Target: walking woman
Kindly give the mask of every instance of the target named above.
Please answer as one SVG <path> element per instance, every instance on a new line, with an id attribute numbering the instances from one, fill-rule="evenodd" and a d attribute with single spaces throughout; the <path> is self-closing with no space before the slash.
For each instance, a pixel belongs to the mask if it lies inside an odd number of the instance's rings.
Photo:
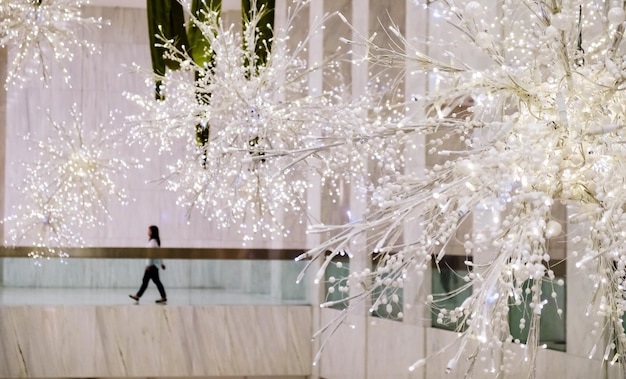
<path id="1" fill-rule="evenodd" d="M 160 294 L 161 298 L 155 301 L 156 303 L 163 304 L 167 302 L 166 292 L 159 278 L 159 266 L 165 271 L 166 267 L 160 258 L 150 258 L 146 267 L 141 286 L 136 295 L 129 295 L 129 297 L 138 302 L 146 289 L 150 280 L 154 282 Z M 159 230 L 157 226 L 151 225 L 148 231 L 149 240 L 148 247 L 154 248 L 155 247 L 160 247 L 161 243 L 160 244 Z"/>

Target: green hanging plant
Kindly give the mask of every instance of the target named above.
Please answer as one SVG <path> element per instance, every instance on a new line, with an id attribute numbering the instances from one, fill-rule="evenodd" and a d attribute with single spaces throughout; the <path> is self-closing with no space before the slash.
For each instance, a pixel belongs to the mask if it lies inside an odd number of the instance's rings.
<path id="1" fill-rule="evenodd" d="M 246 33 L 248 27 L 255 27 L 255 37 L 254 56 L 256 61 L 252 64 L 255 68 L 254 72 L 247 71 L 247 78 L 257 73 L 258 68 L 265 65 L 271 50 L 271 41 L 273 34 L 275 0 L 260 1 L 243 0 L 242 5 L 242 16 L 243 32 Z M 215 53 L 210 46 L 210 42 L 194 22 L 190 22 L 187 31 L 187 36 L 189 43 L 189 53 L 194 62 L 201 67 L 207 67 L 210 71 L 214 65 Z M 221 13 L 221 0 L 211 0 L 207 2 L 203 0 L 193 0 L 191 6 L 191 14 L 200 22 L 206 22 L 209 12 Z M 202 167 L 206 167 L 207 146 L 210 134 L 210 124 L 198 124 L 195 129 L 196 133 L 196 143 L 201 150 L 200 159 Z M 196 97 L 198 102 L 207 104 L 210 100 L 210 95 L 199 91 Z M 251 25 L 252 14 L 259 14 L 258 23 Z M 259 141 L 259 136 L 250 141 L 250 146 L 255 148 Z M 248 58 L 244 63 L 247 68 L 251 65 Z M 249 40 L 244 38 L 244 50 L 248 48 L 245 43 Z M 195 77 L 196 83 L 199 83 L 199 78 Z"/>
<path id="2" fill-rule="evenodd" d="M 189 54 L 196 64 L 203 67 L 213 67 L 215 54 L 211 47 L 210 42 L 204 35 L 194 22 L 189 22 L 187 30 L 187 36 L 189 43 Z M 200 22 L 207 22 L 209 12 L 215 12 L 220 13 L 221 9 L 221 0 L 210 0 L 208 3 L 204 0 L 193 0 L 191 6 L 191 14 Z M 196 143 L 201 152 L 200 160 L 203 168 L 207 167 L 206 166 L 207 146 L 210 134 L 210 124 L 200 123 L 195 126 L 196 136 Z M 210 100 L 210 95 L 197 90 L 196 95 L 196 100 L 202 104 L 207 104 Z M 201 82 L 196 71 L 195 81 L 197 86 Z"/>
<path id="3" fill-rule="evenodd" d="M 165 49 L 161 45 L 158 35 L 169 40 L 173 40 L 177 48 L 184 50 L 189 45 L 185 31 L 185 24 L 182 5 L 176 0 L 147 0 L 148 29 L 150 42 L 151 56 L 153 72 L 159 77 L 165 76 L 166 67 L 174 71 L 179 68 L 177 62 L 164 58 Z M 157 79 L 155 85 L 155 97 L 162 100 L 163 96 L 160 90 L 161 84 L 161 80 Z"/>
<path id="4" fill-rule="evenodd" d="M 242 0 L 242 12 L 243 32 L 246 33 L 248 27 L 255 27 L 255 44 L 254 48 L 256 61 L 252 63 L 245 61 L 246 67 L 254 66 L 256 71 L 247 74 L 252 76 L 258 72 L 258 68 L 264 66 L 267 62 L 268 57 L 271 51 L 275 13 L 275 0 Z M 249 23 L 254 13 L 259 15 L 258 23 L 254 24 Z M 245 44 L 247 40 L 244 38 L 244 50 L 249 49 Z"/>
<path id="5" fill-rule="evenodd" d="M 167 68 L 174 70 L 179 69 L 177 62 L 164 58 L 165 49 L 161 46 L 158 35 L 169 40 L 173 40 L 178 49 L 188 51 L 195 63 L 201 66 L 211 64 L 214 55 L 209 42 L 194 23 L 190 23 L 186 31 L 182 5 L 176 0 L 147 0 L 148 27 L 153 71 L 157 76 L 163 76 Z M 253 66 L 257 69 L 248 75 L 255 74 L 260 66 L 264 66 L 271 51 L 273 33 L 275 6 L 275 0 L 242 0 L 242 19 L 244 34 L 249 27 L 254 27 L 256 32 L 255 45 L 255 62 L 245 62 L 246 66 Z M 201 22 L 205 21 L 207 12 L 213 11 L 220 13 L 222 0 L 192 0 L 191 13 Z M 257 24 L 250 25 L 250 16 L 256 12 L 261 16 Z M 157 79 L 156 84 L 156 98 L 160 100 L 163 96 L 160 92 L 161 81 Z M 244 40 L 244 49 L 248 48 Z M 42 0 L 34 0 L 38 3 Z"/>
<path id="6" fill-rule="evenodd" d="M 254 28 L 254 39 L 243 38 L 243 48 L 245 52 L 250 47 L 245 44 L 254 41 L 254 54 L 251 55 L 255 61 L 250 63 L 247 55 L 244 64 L 247 69 L 246 74 L 247 79 L 258 74 L 259 68 L 265 66 L 268 58 L 271 52 L 271 47 L 273 35 L 275 0 L 242 0 L 242 13 L 243 31 L 244 35 L 249 32 L 248 28 Z M 261 141 L 261 137 L 257 136 L 248 142 L 251 149 L 250 154 L 257 156 L 261 156 L 266 155 L 262 152 L 253 152 L 258 149 Z M 265 162 L 265 159 L 260 159 L 261 163 Z M 256 19 L 256 24 L 251 21 Z M 260 16 L 257 18 L 252 16 L 254 15 Z"/>
<path id="7" fill-rule="evenodd" d="M 187 38 L 189 42 L 189 53 L 194 62 L 200 66 L 210 65 L 213 60 L 215 52 L 211 48 L 210 43 L 194 22 L 189 22 L 187 30 Z M 199 22 L 206 22 L 208 12 L 221 12 L 221 0 L 209 0 L 207 5 L 207 0 L 192 0 L 191 9 L 191 13 Z"/>
<path id="8" fill-rule="evenodd" d="M 215 53 L 212 49 L 210 42 L 202 32 L 195 22 L 189 22 L 185 31 L 182 5 L 175 0 L 147 0 L 148 17 L 153 71 L 159 78 L 165 75 L 165 69 L 176 70 L 180 68 L 176 62 L 167 59 L 164 55 L 165 49 L 160 46 L 159 36 L 172 41 L 178 50 L 187 52 L 194 62 L 199 66 L 207 68 L 212 72 L 215 58 Z M 254 63 L 247 57 L 244 63 L 245 67 L 255 67 L 246 71 L 247 79 L 258 73 L 258 69 L 266 64 L 270 53 L 273 35 L 275 0 L 242 0 L 242 16 L 243 32 L 247 34 L 249 28 L 254 28 L 254 38 L 244 38 L 244 51 L 249 48 L 246 44 L 254 40 Z M 190 12 L 192 16 L 200 23 L 207 22 L 210 14 L 215 13 L 220 14 L 222 0 L 192 0 Z M 197 146 L 201 151 L 201 165 L 205 167 L 207 146 L 209 139 L 210 125 L 203 123 L 195 126 Z M 202 104 L 209 104 L 211 95 L 201 91 L 197 91 L 196 100 Z M 164 97 L 160 89 L 162 80 L 156 79 L 155 97 L 162 100 Z M 258 137 L 254 140 L 250 141 L 252 148 L 258 144 Z M 201 81 L 196 75 L 195 81 L 198 86 Z M 258 14 L 259 18 L 251 17 Z M 254 24 L 250 20 L 256 20 Z"/>
<path id="9" fill-rule="evenodd" d="M 257 69 L 267 63 L 267 59 L 271 51 L 271 47 L 273 35 L 275 4 L 275 0 L 242 0 L 242 23 L 244 34 L 249 27 L 254 27 L 256 32 L 255 45 L 254 49 L 256 60 L 253 64 Z M 200 66 L 210 65 L 213 60 L 215 52 L 211 49 L 210 43 L 194 23 L 190 21 L 186 35 L 189 42 L 189 49 L 190 55 L 196 64 Z M 206 22 L 208 12 L 221 12 L 221 0 L 193 0 L 191 6 L 191 13 L 200 22 Z M 258 22 L 251 26 L 251 21 L 253 13 L 260 15 Z M 244 38 L 244 49 L 247 49 L 246 42 Z M 246 60 L 245 65 L 249 67 L 250 63 Z"/>

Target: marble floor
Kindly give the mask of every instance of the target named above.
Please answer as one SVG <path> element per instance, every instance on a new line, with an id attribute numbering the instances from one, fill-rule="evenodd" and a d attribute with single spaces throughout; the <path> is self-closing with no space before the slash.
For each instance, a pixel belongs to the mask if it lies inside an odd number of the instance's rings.
<path id="1" fill-rule="evenodd" d="M 92 288 L 0 288 L 0 306 L 35 305 L 123 305 L 136 303 L 127 295 L 136 293 L 137 288 L 96 289 Z M 255 294 L 216 289 L 166 289 L 168 297 L 168 305 L 182 306 L 187 305 L 263 305 L 270 304 L 274 305 L 283 304 L 297 305 L 308 304 L 303 300 L 287 300 L 278 298 L 265 294 Z M 159 298 L 158 290 L 149 287 L 138 305 L 147 306 L 159 306 L 154 301 Z"/>

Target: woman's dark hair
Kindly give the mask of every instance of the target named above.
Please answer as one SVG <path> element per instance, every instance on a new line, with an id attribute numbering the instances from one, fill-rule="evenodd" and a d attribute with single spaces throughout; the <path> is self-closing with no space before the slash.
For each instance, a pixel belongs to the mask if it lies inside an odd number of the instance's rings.
<path id="1" fill-rule="evenodd" d="M 157 226 L 153 225 L 152 224 L 149 228 L 151 232 L 151 236 L 150 239 L 155 239 L 159 247 L 160 246 L 161 246 L 160 238 L 159 234 L 159 230 Z"/>

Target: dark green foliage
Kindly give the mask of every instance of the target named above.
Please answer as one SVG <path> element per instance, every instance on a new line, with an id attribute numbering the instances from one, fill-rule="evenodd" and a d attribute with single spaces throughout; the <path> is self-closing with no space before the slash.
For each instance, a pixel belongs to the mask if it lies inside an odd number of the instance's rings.
<path id="1" fill-rule="evenodd" d="M 148 25 L 153 72 L 159 77 L 164 75 L 166 68 L 176 70 L 179 68 L 177 62 L 164 58 L 165 49 L 160 46 L 161 42 L 157 36 L 161 36 L 166 39 L 174 41 L 174 45 L 183 52 L 189 45 L 185 31 L 183 11 L 182 5 L 176 0 L 147 0 L 147 5 Z M 162 95 L 160 91 L 160 80 L 156 80 L 155 95 L 157 99 L 162 99 Z"/>
<path id="2" fill-rule="evenodd" d="M 191 56 L 195 63 L 202 67 L 213 64 L 214 57 L 214 53 L 211 49 L 210 43 L 197 26 L 192 22 L 190 22 L 187 29 L 187 37 L 189 41 L 190 50 L 189 51 Z M 207 12 L 214 11 L 219 13 L 221 10 L 221 0 L 192 0 L 191 13 L 196 17 L 198 21 L 203 22 L 207 21 Z"/>
<path id="3" fill-rule="evenodd" d="M 252 63 L 245 61 L 246 67 L 254 66 L 257 70 L 248 73 L 248 76 L 256 74 L 259 67 L 264 66 L 267 62 L 268 57 L 271 51 L 271 47 L 273 35 L 275 0 L 242 0 L 242 16 L 244 31 L 247 26 L 256 27 L 256 34 L 255 49 L 256 61 Z M 253 13 L 259 14 L 260 18 L 257 25 L 248 25 L 248 21 Z M 244 49 L 247 49 L 247 47 L 244 40 Z"/>
<path id="4" fill-rule="evenodd" d="M 160 37 L 174 41 L 174 45 L 178 50 L 186 52 L 198 66 L 202 67 L 212 73 L 215 63 L 215 52 L 211 49 L 211 44 L 198 26 L 190 21 L 186 30 L 185 26 L 182 5 L 176 0 L 147 0 L 148 23 L 153 71 L 157 77 L 155 84 L 155 98 L 162 101 L 164 97 L 161 91 L 161 77 L 165 75 L 166 69 L 175 70 L 180 68 L 177 62 L 167 59 L 165 55 L 166 51 L 161 45 Z M 265 65 L 270 53 L 273 34 L 275 0 L 242 0 L 242 19 L 244 31 L 248 27 L 254 27 L 256 31 L 255 48 L 255 62 L 249 62 L 248 58 L 244 63 L 246 67 L 254 66 L 254 70 L 247 71 L 246 78 L 258 73 L 258 68 Z M 192 0 L 191 13 L 201 23 L 207 21 L 207 13 L 212 12 L 221 12 L 222 0 Z M 201 159 L 204 168 L 206 164 L 206 151 L 210 133 L 210 124 L 197 124 L 196 129 L 196 143 L 203 153 Z M 212 94 L 197 90 L 197 101 L 202 104 L 209 104 Z M 261 15 L 258 24 L 248 25 L 253 14 Z M 200 75 L 196 71 L 195 80 L 198 86 L 207 84 Z M 250 142 L 252 148 L 258 147 L 259 137 Z"/>

